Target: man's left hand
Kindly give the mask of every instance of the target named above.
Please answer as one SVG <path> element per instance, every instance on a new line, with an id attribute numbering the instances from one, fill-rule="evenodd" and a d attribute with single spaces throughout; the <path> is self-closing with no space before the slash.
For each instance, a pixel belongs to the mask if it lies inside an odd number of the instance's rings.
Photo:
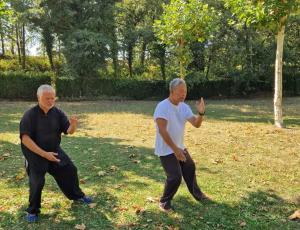
<path id="1" fill-rule="evenodd" d="M 203 114 L 205 111 L 205 103 L 203 97 L 200 98 L 202 99 L 199 99 L 196 103 L 196 107 L 198 112 Z"/>
<path id="2" fill-rule="evenodd" d="M 76 127 L 78 123 L 78 121 L 77 117 L 73 116 L 71 117 L 70 117 L 69 121 L 71 126 L 75 126 Z"/>

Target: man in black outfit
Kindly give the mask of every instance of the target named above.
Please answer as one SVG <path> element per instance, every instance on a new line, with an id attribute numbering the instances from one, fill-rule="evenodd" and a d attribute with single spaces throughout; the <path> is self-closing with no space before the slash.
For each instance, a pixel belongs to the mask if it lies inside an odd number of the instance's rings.
<path id="1" fill-rule="evenodd" d="M 25 112 L 20 123 L 20 127 L 21 149 L 26 159 L 27 167 L 27 172 L 29 176 L 29 186 L 30 188 L 29 203 L 27 218 L 28 223 L 37 221 L 41 206 L 41 196 L 45 181 L 45 175 L 47 172 L 53 176 L 62 191 L 68 199 L 82 202 L 88 205 L 93 201 L 81 191 L 78 180 L 77 169 L 70 159 L 60 146 L 61 138 L 61 133 L 68 134 L 72 134 L 76 131 L 77 125 L 77 117 L 71 117 L 69 121 L 63 111 L 55 107 L 55 91 L 50 85 L 42 85 L 37 89 L 38 104 Z"/>

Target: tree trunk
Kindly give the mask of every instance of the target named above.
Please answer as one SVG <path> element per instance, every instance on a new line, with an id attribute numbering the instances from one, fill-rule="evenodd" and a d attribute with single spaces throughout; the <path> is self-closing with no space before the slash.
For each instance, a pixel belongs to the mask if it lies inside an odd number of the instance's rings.
<path id="1" fill-rule="evenodd" d="M 2 52 L 2 56 L 5 56 L 5 51 L 4 38 L 2 31 L 1 33 L 1 40 Z"/>
<path id="2" fill-rule="evenodd" d="M 12 26 L 11 37 L 10 36 L 11 40 L 11 49 L 10 47 L 11 51 L 11 53 L 14 57 L 15 53 L 15 45 L 14 47 L 15 43 L 14 45 L 15 41 L 13 38 L 14 30 L 14 26 Z"/>
<path id="3" fill-rule="evenodd" d="M 165 82 L 166 79 L 165 68 L 166 64 L 165 55 L 166 50 L 165 47 L 161 46 L 160 49 L 161 49 L 160 52 L 159 60 L 160 66 L 162 77 Z"/>
<path id="4" fill-rule="evenodd" d="M 180 78 L 184 79 L 185 77 L 184 59 L 184 42 L 182 38 L 178 40 L 179 48 L 179 57 L 180 73 Z"/>
<path id="5" fill-rule="evenodd" d="M 282 70 L 283 66 L 282 62 L 283 58 L 283 47 L 284 41 L 285 25 L 287 18 L 287 16 L 285 16 L 280 19 L 280 22 L 277 37 L 277 48 L 276 52 L 275 71 L 275 78 L 274 99 L 274 118 L 275 126 L 280 128 L 284 127 L 283 123 L 282 108 Z"/>
<path id="6" fill-rule="evenodd" d="M 127 49 L 128 55 L 127 53 L 128 57 L 128 62 L 129 74 L 131 78 L 133 74 L 132 68 L 133 54 L 133 46 L 132 44 L 128 44 L 128 51 Z"/>
<path id="7" fill-rule="evenodd" d="M 18 56 L 19 64 L 21 64 L 21 56 L 20 45 L 19 36 L 19 32 L 18 23 L 15 28 L 16 32 L 16 40 L 17 50 Z"/>
<path id="8" fill-rule="evenodd" d="M 26 42 L 25 38 L 26 40 L 25 35 L 25 25 L 23 22 L 22 27 L 22 47 L 21 45 L 22 53 L 22 69 L 25 69 L 26 57 Z"/>
<path id="9" fill-rule="evenodd" d="M 53 60 L 53 51 L 54 37 L 51 32 L 51 30 L 47 27 L 43 27 L 42 30 L 43 41 L 46 51 L 51 68 L 52 72 L 53 71 L 55 70 Z"/>
<path id="10" fill-rule="evenodd" d="M 144 67 L 145 57 L 145 53 L 147 44 L 144 40 L 142 43 L 142 48 L 140 56 L 140 66 L 143 67 Z"/>
<path id="11" fill-rule="evenodd" d="M 114 77 L 118 77 L 119 73 L 119 69 L 118 56 L 118 46 L 116 34 L 115 28 L 114 27 L 112 34 L 112 41 L 113 39 L 112 48 L 112 52 L 111 50 L 113 63 L 114 73 Z"/>

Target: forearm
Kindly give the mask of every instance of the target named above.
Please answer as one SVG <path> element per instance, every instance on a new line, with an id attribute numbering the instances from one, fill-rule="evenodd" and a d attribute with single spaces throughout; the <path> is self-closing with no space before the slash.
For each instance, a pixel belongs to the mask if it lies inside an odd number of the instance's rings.
<path id="1" fill-rule="evenodd" d="M 203 120 L 203 116 L 199 115 L 195 115 L 194 117 L 195 117 L 193 126 L 197 128 L 199 128 L 201 125 Z"/>
<path id="2" fill-rule="evenodd" d="M 22 143 L 30 150 L 34 153 L 42 157 L 45 157 L 46 153 L 47 155 L 46 151 L 45 151 L 38 146 L 28 135 L 23 135 L 22 138 Z"/>

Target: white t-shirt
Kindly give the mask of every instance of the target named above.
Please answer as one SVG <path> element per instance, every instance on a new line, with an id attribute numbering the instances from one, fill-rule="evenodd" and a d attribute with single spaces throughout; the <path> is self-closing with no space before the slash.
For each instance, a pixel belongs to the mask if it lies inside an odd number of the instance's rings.
<path id="1" fill-rule="evenodd" d="M 171 103 L 168 98 L 159 103 L 156 107 L 154 114 L 154 122 L 157 118 L 161 118 L 167 120 L 167 130 L 172 140 L 179 148 L 184 149 L 185 147 L 183 142 L 184 138 L 184 134 L 185 126 L 186 121 L 194 115 L 190 107 L 186 103 L 180 102 L 177 106 Z M 156 123 L 156 133 L 155 150 L 155 154 L 159 156 L 165 156 L 170 154 L 174 152 L 165 142 L 159 132 L 158 127 Z"/>

